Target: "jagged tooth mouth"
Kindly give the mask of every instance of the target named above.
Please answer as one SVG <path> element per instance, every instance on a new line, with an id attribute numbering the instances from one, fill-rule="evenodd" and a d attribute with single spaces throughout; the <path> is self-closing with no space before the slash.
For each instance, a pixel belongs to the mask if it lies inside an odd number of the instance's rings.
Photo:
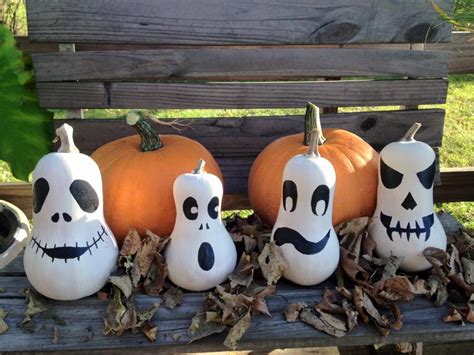
<path id="1" fill-rule="evenodd" d="M 102 230 L 97 232 L 97 237 L 93 236 L 91 245 L 87 240 L 85 245 L 87 246 L 79 247 L 77 241 L 74 246 L 67 246 L 65 242 L 63 246 L 57 247 L 55 243 L 53 247 L 48 247 L 46 242 L 43 246 L 41 241 L 37 237 L 33 236 L 30 243 L 32 249 L 36 249 L 35 255 L 41 251 L 41 259 L 46 255 L 51 258 L 52 263 L 57 259 L 62 259 L 66 264 L 69 259 L 76 259 L 79 261 L 81 256 L 87 252 L 92 256 L 92 248 L 98 249 L 98 245 L 99 241 L 104 242 L 103 236 L 108 235 L 103 225 Z"/>
<path id="2" fill-rule="evenodd" d="M 431 228 L 434 223 L 434 215 L 433 213 L 429 215 L 422 217 L 422 226 L 419 225 L 418 221 L 415 221 L 414 225 L 410 222 L 404 227 L 401 226 L 400 221 L 397 221 L 396 226 L 392 227 L 391 225 L 392 223 L 393 217 L 386 215 L 382 212 L 380 214 L 380 220 L 386 230 L 387 234 L 391 241 L 393 241 L 393 233 L 395 232 L 399 234 L 400 238 L 403 236 L 406 236 L 407 240 L 410 241 L 410 237 L 415 236 L 419 239 L 421 234 L 425 232 L 425 242 L 429 239 L 431 232 Z"/>

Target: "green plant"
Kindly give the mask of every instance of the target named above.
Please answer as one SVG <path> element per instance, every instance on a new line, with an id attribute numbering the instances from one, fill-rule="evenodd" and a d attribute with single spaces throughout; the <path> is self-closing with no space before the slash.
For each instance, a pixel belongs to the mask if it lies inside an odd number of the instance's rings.
<path id="1" fill-rule="evenodd" d="M 25 70 L 22 53 L 15 46 L 15 41 L 9 30 L 0 25 L 0 118 L 1 122 L 0 139 L 0 158 L 6 161 L 10 166 L 14 176 L 23 180 L 28 180 L 28 176 L 35 166 L 40 157 L 49 152 L 53 133 L 53 114 L 39 107 L 36 94 L 31 85 L 32 75 L 30 71 Z"/>
<path id="2" fill-rule="evenodd" d="M 453 4 L 453 8 L 452 12 L 448 12 L 439 6 L 435 0 L 431 0 L 432 5 L 435 10 L 440 16 L 444 20 L 453 25 L 455 30 L 465 30 L 470 31 L 474 30 L 474 0 L 454 0 Z"/>

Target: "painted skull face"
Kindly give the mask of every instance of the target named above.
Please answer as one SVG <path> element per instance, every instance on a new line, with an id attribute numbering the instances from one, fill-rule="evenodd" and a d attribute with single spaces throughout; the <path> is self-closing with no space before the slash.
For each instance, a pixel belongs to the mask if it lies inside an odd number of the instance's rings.
<path id="1" fill-rule="evenodd" d="M 104 219 L 101 175 L 97 166 L 88 156 L 77 153 L 51 153 L 42 158 L 34 171 L 33 188 L 33 210 L 34 226 L 31 240 L 25 251 L 25 270 L 30 281 L 39 292 L 49 297 L 64 300 L 81 298 L 97 291 L 102 287 L 115 264 L 117 253 L 117 247 L 115 239 Z"/>
<path id="2" fill-rule="evenodd" d="M 380 152 L 378 196 L 377 205 L 373 223 L 369 230 L 377 243 L 377 251 L 384 256 L 396 255 L 402 256 L 406 259 L 402 265 L 407 271 L 416 271 L 428 268 L 429 264 L 421 255 L 423 249 L 429 246 L 443 247 L 446 237 L 433 209 L 433 185 L 436 167 L 435 153 L 427 144 L 413 140 L 395 142 L 388 145 Z"/>
<path id="3" fill-rule="evenodd" d="M 223 191 L 222 184 L 217 176 L 203 172 L 198 173 L 184 174 L 176 179 L 173 189 L 177 213 L 175 225 L 166 254 L 170 279 L 179 286 L 189 290 L 198 291 L 205 290 L 215 286 L 224 280 L 233 271 L 236 261 L 236 252 L 235 247 L 220 218 L 221 202 Z"/>
<path id="4" fill-rule="evenodd" d="M 285 277 L 299 284 L 306 285 L 312 285 L 323 281 L 331 275 L 337 265 L 339 257 L 339 248 L 337 240 L 332 224 L 332 216 L 334 192 L 336 179 L 335 172 L 330 162 L 323 158 L 311 158 L 304 155 L 300 155 L 291 159 L 287 164 L 284 171 L 282 185 L 282 197 L 278 216 L 272 234 L 272 238 L 281 249 L 284 256 L 288 263 L 288 267 Z"/>

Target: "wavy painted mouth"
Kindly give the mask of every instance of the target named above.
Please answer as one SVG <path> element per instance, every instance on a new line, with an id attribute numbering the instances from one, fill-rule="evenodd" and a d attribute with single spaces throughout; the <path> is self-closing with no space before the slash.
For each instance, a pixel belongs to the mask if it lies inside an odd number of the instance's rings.
<path id="1" fill-rule="evenodd" d="M 391 241 L 393 241 L 393 236 L 391 235 L 395 232 L 399 233 L 400 238 L 402 238 L 402 235 L 406 235 L 407 240 L 410 240 L 411 235 L 415 235 L 419 240 L 421 234 L 425 232 L 425 242 L 429 239 L 431 232 L 431 228 L 434 223 L 434 215 L 433 213 L 422 218 L 421 226 L 415 219 L 415 224 L 413 227 L 410 223 L 407 223 L 406 227 L 402 227 L 399 220 L 394 227 L 390 227 L 393 217 L 386 215 L 381 212 L 380 215 L 380 219 L 383 225 L 386 229 L 387 234 Z"/>
<path id="2" fill-rule="evenodd" d="M 327 233 L 319 242 L 314 243 L 307 240 L 298 232 L 290 228 L 283 227 L 277 229 L 274 235 L 274 239 L 277 245 L 281 246 L 285 244 L 291 244 L 301 253 L 307 255 L 312 255 L 321 252 L 325 247 L 329 239 L 330 235 L 330 229 Z"/>
<path id="3" fill-rule="evenodd" d="M 51 258 L 52 262 L 56 259 L 63 259 L 67 264 L 67 260 L 71 259 L 75 259 L 80 260 L 80 257 L 88 251 L 91 256 L 92 254 L 91 250 L 94 246 L 98 250 L 98 242 L 100 241 L 104 242 L 103 238 L 104 234 L 108 236 L 104 226 L 100 226 L 103 228 L 101 232 L 97 231 L 97 240 L 95 236 L 92 239 L 92 244 L 86 241 L 86 246 L 80 247 L 76 241 L 76 246 L 66 246 L 66 244 L 61 247 L 56 247 L 56 243 L 52 248 L 48 248 L 46 242 L 43 246 L 40 239 L 39 241 L 36 237 L 32 237 L 30 244 L 33 249 L 36 247 L 36 255 L 41 249 L 42 253 L 41 258 L 42 258 L 46 255 Z"/>

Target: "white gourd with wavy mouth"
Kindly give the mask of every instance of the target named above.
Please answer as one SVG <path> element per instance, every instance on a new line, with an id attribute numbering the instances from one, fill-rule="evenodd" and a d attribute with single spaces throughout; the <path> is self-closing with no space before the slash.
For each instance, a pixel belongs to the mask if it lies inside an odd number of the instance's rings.
<path id="1" fill-rule="evenodd" d="M 191 291 L 203 291 L 216 286 L 226 280 L 235 268 L 237 256 L 235 246 L 220 217 L 223 188 L 221 181 L 217 176 L 204 171 L 205 162 L 201 159 L 193 172 L 178 176 L 174 182 L 173 191 L 177 214 L 174 228 L 170 236 L 170 241 L 165 253 L 170 280 L 178 286 Z"/>
<path id="2" fill-rule="evenodd" d="M 116 241 L 104 218 L 101 174 L 97 165 L 89 156 L 80 153 L 73 141 L 73 128 L 65 124 L 55 131 L 62 143 L 58 151 L 45 155 L 38 163 L 33 173 L 33 225 L 32 238 L 26 247 L 24 257 L 24 266 L 27 277 L 36 290 L 47 297 L 58 300 L 73 300 L 88 296 L 98 291 L 103 287 L 116 264 L 118 249 Z"/>
<path id="3" fill-rule="evenodd" d="M 377 204 L 372 223 L 369 227 L 369 233 L 376 243 L 376 252 L 383 257 L 394 255 L 404 259 L 401 265 L 402 270 L 413 272 L 425 270 L 431 266 L 423 255 L 423 250 L 428 247 L 434 247 L 445 250 L 447 242 L 446 234 L 433 208 L 433 185 L 436 168 L 435 152 L 428 144 L 414 140 L 414 135 L 422 125 L 416 122 L 400 141 L 389 143 L 380 153 Z"/>
<path id="4" fill-rule="evenodd" d="M 284 169 L 282 185 L 282 198 L 277 219 L 272 232 L 272 238 L 280 248 L 288 266 L 284 274 L 285 278 L 297 284 L 306 286 L 319 284 L 328 278 L 336 269 L 339 261 L 340 252 L 338 239 L 332 224 L 332 216 L 336 177 L 335 171 L 331 163 L 326 159 L 320 156 L 317 147 L 321 132 L 317 129 L 312 132 L 310 147 L 307 153 L 296 156 L 289 160 Z"/>

